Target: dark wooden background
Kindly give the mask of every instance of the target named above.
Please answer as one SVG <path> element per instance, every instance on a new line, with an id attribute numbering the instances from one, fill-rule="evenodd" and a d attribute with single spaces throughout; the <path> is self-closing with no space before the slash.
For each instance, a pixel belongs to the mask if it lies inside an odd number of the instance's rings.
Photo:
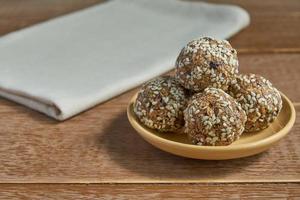
<path id="1" fill-rule="evenodd" d="M 224 161 L 210 161 L 186 159 L 169 154 L 156 149 L 139 137 L 127 121 L 125 110 L 130 97 L 137 91 L 134 89 L 62 123 L 57 122 L 41 114 L 9 101 L 0 98 L 0 198 L 42 199 L 55 198 L 65 199 L 124 198 L 137 199 L 176 198 L 181 199 L 186 198 L 205 199 L 209 197 L 216 198 L 237 199 L 241 198 L 250 199 L 264 199 L 268 197 L 272 199 L 300 199 L 300 121 L 297 117 L 295 125 L 290 134 L 276 146 L 265 152 L 255 156 L 240 159 Z M 241 69 L 242 72 L 252 72 L 260 74 L 271 80 L 274 84 L 293 101 L 298 115 L 300 114 L 300 0 L 283 1 L 279 0 L 254 0 L 250 1 L 234 0 L 223 0 L 218 2 L 238 4 L 248 10 L 251 16 L 251 25 L 229 40 L 233 46 L 238 49 Z M 4 34 L 101 2 L 101 0 L 0 0 L 0 36 Z"/>

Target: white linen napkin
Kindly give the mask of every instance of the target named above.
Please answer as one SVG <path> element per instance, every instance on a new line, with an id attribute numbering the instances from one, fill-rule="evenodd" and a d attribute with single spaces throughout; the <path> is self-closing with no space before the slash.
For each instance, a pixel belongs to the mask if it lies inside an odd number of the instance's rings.
<path id="1" fill-rule="evenodd" d="M 46 114 L 58 120 L 64 120 L 112 97 L 121 93 L 171 69 L 174 65 L 177 55 L 183 46 L 190 40 L 202 36 L 210 36 L 222 39 L 231 36 L 249 24 L 249 17 L 246 11 L 236 6 L 226 5 L 217 5 L 200 2 L 193 2 L 174 0 L 113 0 L 30 27 L 23 30 L 11 33 L 0 38 L 0 95 L 4 97 Z"/>

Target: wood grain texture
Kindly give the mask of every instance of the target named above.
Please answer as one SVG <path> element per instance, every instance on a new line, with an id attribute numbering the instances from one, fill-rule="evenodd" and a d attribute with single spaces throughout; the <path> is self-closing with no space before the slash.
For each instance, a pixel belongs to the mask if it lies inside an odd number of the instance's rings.
<path id="1" fill-rule="evenodd" d="M 38 184 L 20 185 L 1 185 L 0 192 L 0 199 L 41 199 L 45 200 L 50 199 L 119 199 L 129 199 L 133 200 L 140 199 L 148 200 L 159 199 L 229 199 L 233 200 L 238 199 L 256 200 L 275 199 L 285 199 L 296 200 L 300 198 L 300 184 L 288 183 L 290 184 L 206 184 L 142 184 L 112 184 L 108 185 L 94 184 L 87 185 L 77 184 L 67 184 L 69 185 L 62 184 L 56 185 L 48 184 L 36 185 Z"/>
<path id="2" fill-rule="evenodd" d="M 238 49 L 240 53 L 245 53 L 276 52 L 300 52 L 300 26 L 298 25 L 300 22 L 300 2 L 297 0 L 280 1 L 282 0 L 262 0 L 264 1 L 254 0 L 247 1 L 241 0 L 213 0 L 208 2 L 224 3 L 238 5 L 244 8 L 249 12 L 251 19 L 251 24 L 239 34 L 230 39 L 231 44 Z"/>
<path id="3" fill-rule="evenodd" d="M 239 56 L 240 66 L 240 73 L 255 73 L 263 76 L 270 80 L 278 89 L 284 93 L 294 102 L 300 102 L 300 54 L 294 53 L 296 54 L 264 54 L 243 54 Z"/>
<path id="4" fill-rule="evenodd" d="M 280 1 L 282 0 L 267 0 L 263 1 L 255 0 L 251 1 L 233 0 L 209 1 L 208 2 L 226 3 L 239 5 L 249 11 L 251 18 L 251 25 L 237 35 L 230 39 L 234 47 L 236 47 L 241 53 L 248 52 L 300 52 L 300 28 L 299 24 L 300 20 L 300 4 L 298 0 Z M 12 31 L 18 30 L 23 28 L 49 19 L 103 2 L 103 0 L 53 0 L 49 1 L 31 0 L 22 1 L 16 0 L 0 0 L 0 35 L 3 35 Z"/>
<path id="5" fill-rule="evenodd" d="M 24 107 L 0 98 L 0 199 L 157 199 L 161 198 L 176 199 L 238 199 L 300 199 L 300 119 L 296 118 L 296 123 L 290 134 L 275 147 L 262 154 L 242 159 L 223 161 L 207 161 L 187 159 L 171 155 L 156 149 L 141 139 L 128 123 L 125 112 L 128 101 L 137 89 L 134 89 L 65 122 L 59 123 L 43 115 Z M 239 52 L 241 73 L 255 72 L 269 79 L 295 103 L 298 117 L 300 113 L 300 45 L 300 4 L 298 0 L 283 1 L 279 0 L 250 1 L 236 0 L 210 0 L 210 2 L 238 4 L 251 14 L 251 25 L 229 40 Z M 14 0 L 0 0 L 0 36 L 13 31 L 102 2 L 104 0 L 28 0 L 24 1 Z M 98 184 L 79 184 L 81 183 L 100 183 Z"/>
<path id="6" fill-rule="evenodd" d="M 195 160 L 174 156 L 156 149 L 139 137 L 130 125 L 125 114 L 127 103 L 135 91 L 133 90 L 62 123 L 57 122 L 41 114 L 11 102 L 0 99 L 0 183 L 7 183 L 123 183 L 162 182 L 166 183 L 187 182 L 269 182 L 273 181 L 280 182 L 295 182 L 300 181 L 300 133 L 300 121 L 299 117 L 291 133 L 277 145 L 268 151 L 258 155 L 242 159 L 223 161 L 211 161 Z M 298 116 L 300 113 L 300 107 L 296 106 Z"/>
<path id="7" fill-rule="evenodd" d="M 16 0 L 0 0 L 0 36 L 8 33 L 14 31 L 45 21 L 53 18 L 85 8 L 96 4 L 105 1 L 103 0 L 63 0 L 65 1 L 57 0 L 44 1 L 36 0 L 28 0 L 24 1 Z"/>

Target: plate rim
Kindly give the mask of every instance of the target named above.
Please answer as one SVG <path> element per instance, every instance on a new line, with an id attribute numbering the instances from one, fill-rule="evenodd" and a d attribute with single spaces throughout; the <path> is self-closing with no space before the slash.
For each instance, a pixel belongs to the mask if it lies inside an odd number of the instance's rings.
<path id="1" fill-rule="evenodd" d="M 268 137 L 257 141 L 246 143 L 233 145 L 221 146 L 202 146 L 178 142 L 163 138 L 154 134 L 150 131 L 144 128 L 135 118 L 134 113 L 132 107 L 135 100 L 137 96 L 138 92 L 136 92 L 131 99 L 127 107 L 127 117 L 131 125 L 136 131 L 138 134 L 144 138 L 144 135 L 148 135 L 148 136 L 161 141 L 170 145 L 174 145 L 195 150 L 216 151 L 233 151 L 249 149 L 264 147 L 267 145 L 272 144 L 278 141 L 287 135 L 292 128 L 295 122 L 296 118 L 296 112 L 293 104 L 287 96 L 280 92 L 283 101 L 286 101 L 291 111 L 290 118 L 286 124 L 286 125 L 282 127 L 279 131 Z"/>

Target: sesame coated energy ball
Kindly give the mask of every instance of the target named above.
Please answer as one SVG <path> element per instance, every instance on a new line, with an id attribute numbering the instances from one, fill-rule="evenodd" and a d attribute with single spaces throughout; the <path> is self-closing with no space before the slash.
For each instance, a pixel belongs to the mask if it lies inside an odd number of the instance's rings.
<path id="1" fill-rule="evenodd" d="M 245 125 L 245 131 L 248 132 L 258 131 L 267 128 L 269 124 L 277 117 L 282 107 L 282 101 L 281 96 L 279 92 L 268 80 L 261 76 L 253 74 L 248 74 L 246 75 L 239 75 L 237 78 L 235 83 L 229 88 L 229 92 L 241 105 L 247 116 L 247 121 Z"/>
<path id="2" fill-rule="evenodd" d="M 203 93 L 199 93 L 194 95 L 191 99 L 187 107 L 184 112 L 185 126 L 185 131 L 192 143 L 199 145 L 211 146 L 215 146 L 228 145 L 237 140 L 244 130 L 244 125 L 246 121 L 246 114 L 242 109 L 239 103 L 233 98 L 222 90 L 214 88 L 206 88 Z"/>
<path id="3" fill-rule="evenodd" d="M 156 78 L 144 84 L 139 92 L 136 100 L 134 104 L 134 111 L 136 115 L 143 124 L 150 128 L 155 129 L 162 132 L 175 131 L 183 126 L 184 122 L 183 117 L 183 111 L 186 105 L 186 95 L 185 90 L 174 78 L 169 76 Z"/>
<path id="4" fill-rule="evenodd" d="M 214 88 L 206 88 L 203 93 L 199 93 L 194 95 L 191 99 L 187 107 L 184 112 L 185 126 L 185 131 L 190 139 L 192 143 L 199 145 L 211 146 L 215 146 L 228 145 L 237 140 L 244 130 L 244 126 L 246 121 L 246 115 L 242 108 L 240 104 L 235 101 L 236 100 L 220 89 Z"/>
<path id="5" fill-rule="evenodd" d="M 220 40 L 214 39 L 207 37 L 202 37 L 204 38 L 197 39 L 190 42 L 182 49 L 177 59 L 176 64 L 176 77 L 182 85 L 187 89 L 192 90 L 196 92 L 203 91 L 205 88 L 210 87 L 219 88 L 225 91 L 227 90 L 230 83 L 235 80 L 236 75 L 238 72 L 238 66 L 237 51 L 231 47 L 228 41 L 224 40 Z"/>

